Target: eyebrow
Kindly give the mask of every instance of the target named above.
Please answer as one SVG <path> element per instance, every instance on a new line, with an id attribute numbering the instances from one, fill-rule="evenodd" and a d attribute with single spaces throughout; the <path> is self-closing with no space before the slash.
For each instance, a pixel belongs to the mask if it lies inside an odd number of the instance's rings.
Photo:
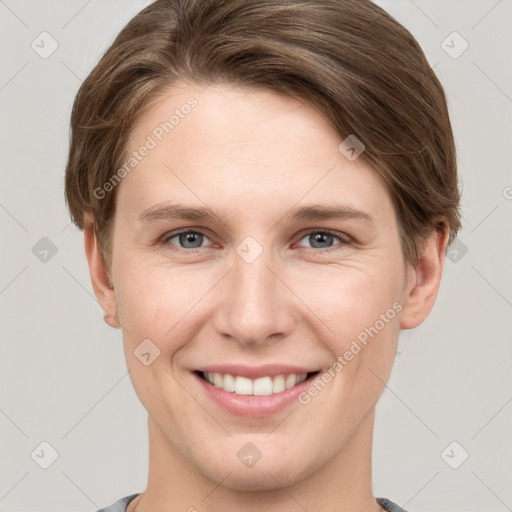
<path id="1" fill-rule="evenodd" d="M 139 221 L 145 223 L 160 220 L 179 220 L 204 221 L 221 220 L 219 216 L 214 213 L 211 208 L 205 207 L 187 207 L 179 204 L 162 203 L 146 209 L 139 217 Z M 348 206 L 308 205 L 292 210 L 282 217 L 290 217 L 295 220 L 358 219 L 373 224 L 375 219 L 367 212 Z"/>

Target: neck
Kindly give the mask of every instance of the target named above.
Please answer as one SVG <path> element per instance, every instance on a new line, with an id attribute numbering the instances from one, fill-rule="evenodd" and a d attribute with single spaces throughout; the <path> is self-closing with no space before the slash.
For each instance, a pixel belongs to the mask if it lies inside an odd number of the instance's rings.
<path id="1" fill-rule="evenodd" d="M 382 510 L 375 500 L 372 490 L 371 459 L 374 413 L 373 409 L 364 420 L 349 441 L 340 452 L 334 453 L 328 463 L 312 472 L 307 478 L 286 487 L 281 487 L 277 481 L 273 489 L 261 491 L 241 491 L 223 485 L 223 477 L 219 475 L 219 481 L 215 482 L 209 479 L 175 449 L 155 423 L 149 417 L 149 462 L 148 483 L 146 491 L 130 503 L 127 512 L 159 512 L 181 510 L 193 512 L 237 512 L 242 509 L 246 512 L 261 512 L 262 508 L 269 512 L 296 512 L 300 510 L 322 510 L 326 512 L 352 512 L 356 510 L 375 512 Z"/>

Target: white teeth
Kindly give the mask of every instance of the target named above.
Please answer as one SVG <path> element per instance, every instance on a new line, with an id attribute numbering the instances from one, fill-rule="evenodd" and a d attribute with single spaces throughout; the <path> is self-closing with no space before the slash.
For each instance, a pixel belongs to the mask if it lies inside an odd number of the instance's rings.
<path id="1" fill-rule="evenodd" d="M 223 380 L 222 375 L 218 373 L 214 373 L 213 376 L 214 385 L 219 388 L 222 388 L 223 386 Z"/>
<path id="2" fill-rule="evenodd" d="M 253 389 L 252 380 L 248 378 L 244 377 L 236 377 L 235 382 L 235 393 L 241 395 L 252 395 L 253 393 Z"/>
<path id="3" fill-rule="evenodd" d="M 273 379 L 272 390 L 273 393 L 278 393 L 283 391 L 286 389 L 285 384 L 285 379 L 283 375 L 278 375 Z"/>
<path id="4" fill-rule="evenodd" d="M 235 392 L 235 378 L 231 375 L 228 374 L 224 375 L 223 386 L 223 390 L 231 392 Z"/>
<path id="5" fill-rule="evenodd" d="M 272 379 L 269 377 L 258 378 L 258 379 L 254 380 L 253 385 L 253 394 L 261 396 L 268 395 L 272 394 L 273 391 L 272 386 Z"/>
<path id="6" fill-rule="evenodd" d="M 266 376 L 253 380 L 246 377 L 215 373 L 204 372 L 204 378 L 211 384 L 220 389 L 240 395 L 252 395 L 263 396 L 278 393 L 291 388 L 307 379 L 307 373 L 300 374 L 278 375 L 274 377 Z"/>
<path id="7" fill-rule="evenodd" d="M 286 389 L 288 389 L 296 385 L 297 378 L 296 374 L 291 374 L 286 377 L 285 385 Z"/>

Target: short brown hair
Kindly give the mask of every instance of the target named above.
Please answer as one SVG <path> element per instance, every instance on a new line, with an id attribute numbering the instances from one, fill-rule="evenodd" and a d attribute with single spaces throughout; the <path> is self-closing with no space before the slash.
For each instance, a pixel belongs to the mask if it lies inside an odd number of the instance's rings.
<path id="1" fill-rule="evenodd" d="M 65 179 L 66 200 L 74 223 L 83 230 L 85 213 L 92 216 L 103 253 L 110 267 L 112 229 L 115 210 L 115 187 L 100 199 L 93 191 L 104 185 L 125 160 L 126 145 L 135 122 L 152 101 L 176 82 L 198 84 L 223 83 L 268 89 L 293 96 L 319 109 L 341 137 L 353 134 L 366 146 L 361 156 L 383 179 L 392 198 L 399 224 L 403 253 L 407 262 L 416 262 L 418 242 L 433 229 L 448 228 L 451 242 L 460 228 L 456 151 L 444 91 L 415 38 L 390 15 L 369 0 L 156 0 L 129 21 L 80 87 L 72 108 L 70 147 Z"/>

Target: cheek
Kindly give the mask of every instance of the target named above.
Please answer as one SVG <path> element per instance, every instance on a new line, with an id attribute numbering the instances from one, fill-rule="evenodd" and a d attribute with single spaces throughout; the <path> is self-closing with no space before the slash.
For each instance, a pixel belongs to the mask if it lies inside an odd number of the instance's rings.
<path id="1" fill-rule="evenodd" d="M 320 323 L 316 321 L 318 339 L 330 352 L 332 365 L 322 376 L 322 382 L 311 386 L 301 398 L 306 403 L 314 399 L 325 413 L 328 421 L 331 414 L 338 415 L 338 423 L 349 431 L 375 404 L 383 390 L 392 368 L 400 325 L 402 276 L 400 265 L 388 268 L 371 266 L 374 271 L 357 266 L 343 268 L 329 278 L 315 279 L 315 287 L 310 289 L 308 306 L 322 319 L 324 336 L 319 336 L 318 327 Z M 321 390 L 325 387 L 331 390 L 325 393 Z M 349 419 L 346 411 L 352 411 Z"/>
<path id="2" fill-rule="evenodd" d="M 205 293 L 191 281 L 191 274 L 165 265 L 150 265 L 135 258 L 118 261 L 118 285 L 116 294 L 119 318 L 123 329 L 123 338 L 125 357 L 134 389 L 140 401 L 160 423 L 172 425 L 170 417 L 179 415 L 180 408 L 186 408 L 188 395 L 181 392 L 181 388 L 175 378 L 171 362 L 176 356 L 178 360 L 180 352 L 195 335 L 195 305 Z M 199 285 L 198 273 L 194 273 Z M 145 362 L 143 356 L 149 352 Z M 162 407 L 162 402 L 166 402 L 166 406 Z M 182 419 L 182 424 L 188 420 Z"/>
<path id="3" fill-rule="evenodd" d="M 400 264 L 390 265 L 384 260 L 379 263 L 373 260 L 364 265 L 359 262 L 325 269 L 311 274 L 308 279 L 301 278 L 294 281 L 300 285 L 294 291 L 312 311 L 317 324 L 323 324 L 323 330 L 332 347 L 337 353 L 367 328 L 375 324 L 386 333 L 397 330 L 394 326 L 398 323 L 403 279 Z M 382 329 L 381 315 L 385 316 L 384 320 L 386 327 Z M 390 324 L 394 329 L 387 329 Z"/>
<path id="4" fill-rule="evenodd" d="M 195 272 L 164 265 L 137 264 L 136 260 L 131 263 L 119 266 L 119 275 L 123 276 L 119 283 L 118 306 L 119 317 L 126 331 L 149 337 L 153 336 L 158 339 L 170 334 L 170 330 L 182 328 L 182 321 L 186 322 L 189 316 L 193 316 L 193 307 L 210 288 L 204 278 L 208 275 L 199 270 Z"/>

